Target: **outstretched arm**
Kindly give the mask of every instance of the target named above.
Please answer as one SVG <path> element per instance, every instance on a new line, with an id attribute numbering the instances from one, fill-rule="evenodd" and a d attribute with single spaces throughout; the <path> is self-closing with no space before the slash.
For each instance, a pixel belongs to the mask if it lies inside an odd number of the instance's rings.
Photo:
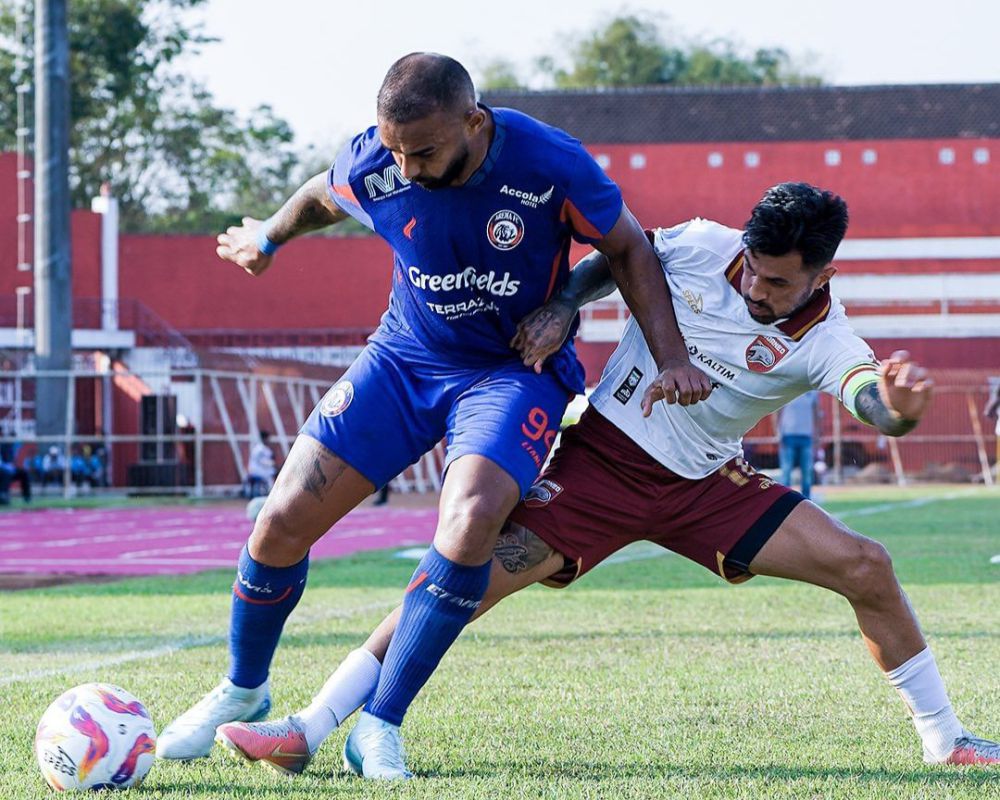
<path id="1" fill-rule="evenodd" d="M 312 177 L 292 195 L 272 217 L 263 221 L 244 216 L 241 226 L 233 226 L 217 237 L 217 254 L 222 259 L 236 264 L 252 275 L 259 275 L 271 264 L 276 248 L 296 236 L 326 227 L 344 219 L 349 216 L 331 200 L 327 191 L 327 172 Z"/>
<path id="2" fill-rule="evenodd" d="M 933 383 L 926 370 L 911 361 L 907 351 L 897 351 L 880 365 L 880 376 L 877 383 L 870 383 L 861 388 L 855 400 L 856 411 L 861 420 L 872 425 L 885 435 L 899 437 L 914 429 L 930 405 Z"/>

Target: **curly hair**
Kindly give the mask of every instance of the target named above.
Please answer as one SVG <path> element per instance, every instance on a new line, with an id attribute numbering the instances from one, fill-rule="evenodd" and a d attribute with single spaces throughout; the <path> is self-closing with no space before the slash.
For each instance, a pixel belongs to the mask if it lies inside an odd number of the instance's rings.
<path id="1" fill-rule="evenodd" d="M 769 188 L 756 206 L 744 228 L 743 242 L 753 251 L 772 256 L 782 256 L 794 251 L 801 254 L 806 269 L 818 270 L 832 261 L 848 225 L 847 203 L 835 194 L 804 183 L 786 182 Z"/>

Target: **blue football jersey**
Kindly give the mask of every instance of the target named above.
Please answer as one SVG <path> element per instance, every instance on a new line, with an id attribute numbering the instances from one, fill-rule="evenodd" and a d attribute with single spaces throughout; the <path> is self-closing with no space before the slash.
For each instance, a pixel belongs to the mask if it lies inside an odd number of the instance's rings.
<path id="1" fill-rule="evenodd" d="M 394 271 L 390 301 L 374 339 L 450 365 L 477 367 L 519 359 L 509 345 L 519 321 L 557 292 L 568 278 L 570 239 L 593 244 L 610 232 L 622 210 L 621 192 L 575 138 L 513 109 L 490 109 L 496 130 L 484 162 L 463 186 L 428 190 L 405 179 L 374 127 L 355 137 L 338 155 L 327 177 L 330 196 L 340 208 L 384 238 L 394 251 Z M 566 387 L 575 392 L 583 391 L 583 372 L 570 339 L 547 363 Z"/>

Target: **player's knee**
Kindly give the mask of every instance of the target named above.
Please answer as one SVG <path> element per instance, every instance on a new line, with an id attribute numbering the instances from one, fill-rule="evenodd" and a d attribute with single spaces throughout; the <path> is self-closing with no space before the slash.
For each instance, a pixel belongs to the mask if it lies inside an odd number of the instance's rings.
<path id="1" fill-rule="evenodd" d="M 510 510 L 504 499 L 481 494 L 476 494 L 453 499 L 442 509 L 434 544 L 440 552 L 447 557 L 461 562 L 486 560 L 489 556 L 497 536 L 503 525 Z"/>
<path id="2" fill-rule="evenodd" d="M 269 565 L 282 565 L 288 563 L 294 563 L 304 558 L 312 543 L 303 534 L 303 525 L 295 523 L 288 511 L 273 504 L 266 504 L 257 518 L 251 538 L 251 553 L 256 560 Z"/>
<path id="3" fill-rule="evenodd" d="M 897 584 L 890 555 L 882 544 L 871 539 L 861 538 L 844 574 L 846 579 L 843 592 L 848 599 L 875 602 L 897 592 Z"/>

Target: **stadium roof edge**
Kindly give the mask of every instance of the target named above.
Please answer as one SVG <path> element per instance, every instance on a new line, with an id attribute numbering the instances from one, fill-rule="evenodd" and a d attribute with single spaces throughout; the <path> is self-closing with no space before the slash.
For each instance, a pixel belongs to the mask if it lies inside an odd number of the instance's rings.
<path id="1" fill-rule="evenodd" d="M 854 140 L 952 138 L 1000 138 L 1000 83 L 925 84 L 829 86 L 695 87 L 649 86 L 603 89 L 485 91 L 482 97 L 488 105 L 513 107 L 563 129 L 589 143 L 633 143 Z"/>

